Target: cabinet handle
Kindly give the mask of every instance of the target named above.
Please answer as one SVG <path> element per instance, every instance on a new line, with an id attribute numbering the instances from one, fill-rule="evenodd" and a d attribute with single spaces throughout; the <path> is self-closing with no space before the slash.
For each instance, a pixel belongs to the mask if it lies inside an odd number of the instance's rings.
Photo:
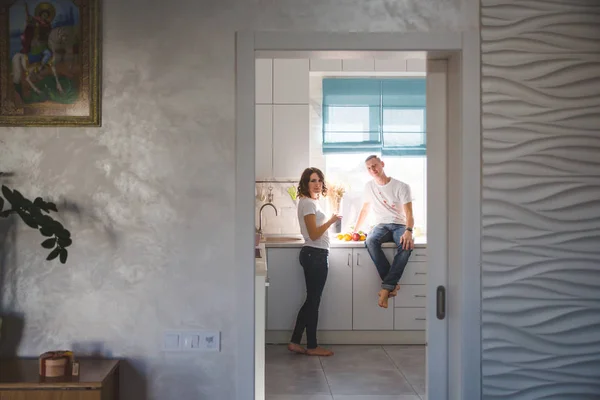
<path id="1" fill-rule="evenodd" d="M 415 275 L 426 275 L 426 273 L 424 272 L 415 272 Z"/>
<path id="2" fill-rule="evenodd" d="M 415 320 L 421 321 L 425 321 L 427 319 L 425 318 L 415 318 Z"/>
<path id="3" fill-rule="evenodd" d="M 347 264 L 349 267 L 351 264 L 351 255 L 352 254 L 348 253 L 348 257 Z"/>
<path id="4" fill-rule="evenodd" d="M 360 266 L 360 254 L 357 254 L 357 266 Z"/>
<path id="5" fill-rule="evenodd" d="M 414 297 L 420 298 L 424 298 L 427 296 L 425 295 L 414 295 Z"/>

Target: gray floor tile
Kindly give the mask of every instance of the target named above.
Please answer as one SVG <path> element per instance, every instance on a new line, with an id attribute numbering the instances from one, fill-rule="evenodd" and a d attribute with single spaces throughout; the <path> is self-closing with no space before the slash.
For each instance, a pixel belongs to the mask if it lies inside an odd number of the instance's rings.
<path id="1" fill-rule="evenodd" d="M 331 395 L 329 387 L 323 370 L 311 369 L 300 370 L 296 368 L 267 365 L 266 372 L 266 377 L 265 390 L 268 395 L 313 395 L 318 394 Z"/>
<path id="2" fill-rule="evenodd" d="M 421 400 L 419 396 L 415 395 L 336 395 L 332 398 L 335 400 Z"/>
<path id="3" fill-rule="evenodd" d="M 321 358 L 321 362 L 325 371 L 367 370 L 367 371 L 390 370 L 397 369 L 381 346 L 336 345 L 331 347 L 335 354 L 334 356 Z"/>
<path id="4" fill-rule="evenodd" d="M 363 370 L 343 370 L 326 370 L 326 376 L 333 395 L 385 395 L 416 394 L 411 387 L 398 370 L 377 370 L 373 371 Z"/>
<path id="5" fill-rule="evenodd" d="M 272 345 L 266 346 L 265 353 L 265 361 L 267 368 L 270 366 L 274 367 L 295 368 L 299 370 L 303 370 L 314 369 L 321 370 L 322 366 L 319 357 L 309 356 L 299 354 L 288 351 L 286 345 Z"/>

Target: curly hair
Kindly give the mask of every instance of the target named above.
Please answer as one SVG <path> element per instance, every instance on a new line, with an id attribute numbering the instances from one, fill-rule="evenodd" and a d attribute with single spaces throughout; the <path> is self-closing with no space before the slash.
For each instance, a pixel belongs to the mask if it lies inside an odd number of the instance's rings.
<path id="1" fill-rule="evenodd" d="M 306 168 L 302 174 L 297 189 L 299 196 L 304 197 L 310 198 L 311 196 L 309 190 L 309 184 L 310 178 L 313 173 L 316 173 L 323 182 L 321 194 L 326 197 L 327 193 L 327 188 L 323 172 L 320 169 L 313 167 L 309 168 Z"/>

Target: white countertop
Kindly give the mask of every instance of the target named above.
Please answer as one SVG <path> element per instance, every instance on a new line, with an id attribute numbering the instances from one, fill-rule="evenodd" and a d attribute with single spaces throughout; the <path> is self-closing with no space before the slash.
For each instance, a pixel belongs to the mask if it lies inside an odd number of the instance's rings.
<path id="1" fill-rule="evenodd" d="M 259 244 L 267 248 L 303 247 L 304 241 L 302 237 L 298 235 L 268 235 L 266 241 Z M 330 248 L 365 248 L 365 241 L 342 241 L 332 237 L 330 244 Z M 415 247 L 420 248 L 427 247 L 426 238 L 415 238 Z M 395 243 L 384 243 L 381 247 L 395 247 Z M 270 237 L 278 239 L 276 241 L 268 241 Z M 284 239 L 289 238 L 289 241 Z"/>

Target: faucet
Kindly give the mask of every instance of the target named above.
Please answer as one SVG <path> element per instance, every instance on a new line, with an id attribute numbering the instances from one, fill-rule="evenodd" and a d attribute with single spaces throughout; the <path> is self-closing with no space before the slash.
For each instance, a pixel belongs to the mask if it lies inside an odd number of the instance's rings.
<path id="1" fill-rule="evenodd" d="M 257 232 L 260 236 L 262 241 L 263 238 L 262 229 L 262 212 L 263 210 L 266 206 L 270 206 L 274 209 L 276 217 L 278 215 L 276 207 L 272 203 L 268 202 L 269 203 L 266 203 L 262 206 L 261 207 L 259 211 L 259 225 L 258 232 Z"/>

